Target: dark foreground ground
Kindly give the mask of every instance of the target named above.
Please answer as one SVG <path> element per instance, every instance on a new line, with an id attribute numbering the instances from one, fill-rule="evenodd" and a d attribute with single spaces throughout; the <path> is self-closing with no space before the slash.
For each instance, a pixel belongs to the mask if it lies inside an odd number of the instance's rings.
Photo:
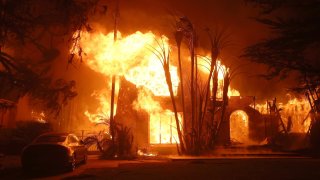
<path id="1" fill-rule="evenodd" d="M 229 157 L 225 156 L 215 157 L 202 157 L 198 158 L 172 157 L 147 159 L 129 160 L 100 160 L 95 156 L 90 156 L 87 164 L 81 165 L 73 172 L 66 173 L 60 172 L 37 172 L 34 174 L 27 174 L 22 171 L 18 156 L 12 156 L 6 157 L 2 160 L 3 166 L 0 175 L 0 179 L 141 179 L 172 179 L 176 180 L 181 179 L 242 179 L 246 180 L 251 179 L 269 179 L 267 180 L 279 179 L 283 180 L 290 179 L 295 179 L 299 180 L 306 179 L 320 179 L 320 159 L 316 159 L 304 157 L 284 156 L 239 156 Z"/>

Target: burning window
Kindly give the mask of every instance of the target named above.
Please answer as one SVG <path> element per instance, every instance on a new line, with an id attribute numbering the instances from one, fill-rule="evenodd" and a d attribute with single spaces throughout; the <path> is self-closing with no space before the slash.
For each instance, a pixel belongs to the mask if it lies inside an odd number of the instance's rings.
<path id="1" fill-rule="evenodd" d="M 150 144 L 174 144 L 179 143 L 179 140 L 177 132 L 175 119 L 174 114 L 174 113 L 168 110 L 164 112 L 160 113 L 156 113 L 150 114 L 149 130 Z M 178 117 L 181 124 L 181 122 L 182 117 L 181 113 L 178 113 Z"/>

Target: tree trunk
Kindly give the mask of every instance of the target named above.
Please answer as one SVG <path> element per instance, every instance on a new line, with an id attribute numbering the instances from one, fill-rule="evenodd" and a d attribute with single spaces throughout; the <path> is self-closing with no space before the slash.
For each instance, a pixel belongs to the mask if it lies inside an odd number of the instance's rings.
<path id="1" fill-rule="evenodd" d="M 174 96 L 172 85 L 171 77 L 169 69 L 169 64 L 166 64 L 164 67 L 166 80 L 170 94 L 171 99 L 175 116 L 176 126 L 180 143 L 181 152 L 184 153 L 186 152 L 185 149 L 183 138 L 180 127 L 179 119 L 178 116 L 177 109 L 175 101 Z"/>
<path id="2" fill-rule="evenodd" d="M 223 102 L 221 114 L 221 118 L 216 131 L 214 139 L 215 138 L 216 138 L 219 133 L 220 129 L 221 129 L 221 125 L 223 122 L 224 121 L 226 108 L 228 104 L 228 90 L 230 82 L 229 72 L 227 71 L 224 78 L 223 93 Z"/>
<path id="3" fill-rule="evenodd" d="M 181 39 L 178 39 L 180 37 L 175 38 L 177 39 L 178 52 L 178 59 L 179 69 L 180 85 L 181 95 L 181 99 L 183 114 L 183 132 L 185 133 L 187 132 L 187 128 L 186 115 L 185 109 L 184 92 L 184 87 L 182 71 L 181 56 L 181 44 L 182 36 Z"/>

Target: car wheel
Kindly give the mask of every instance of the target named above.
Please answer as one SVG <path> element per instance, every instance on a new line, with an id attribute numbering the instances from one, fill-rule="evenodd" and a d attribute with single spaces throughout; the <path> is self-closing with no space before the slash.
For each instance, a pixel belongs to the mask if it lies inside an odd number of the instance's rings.
<path id="1" fill-rule="evenodd" d="M 68 169 L 68 171 L 74 171 L 74 170 L 76 166 L 76 162 L 75 157 L 76 156 L 72 155 L 71 162 L 69 162 Z"/>

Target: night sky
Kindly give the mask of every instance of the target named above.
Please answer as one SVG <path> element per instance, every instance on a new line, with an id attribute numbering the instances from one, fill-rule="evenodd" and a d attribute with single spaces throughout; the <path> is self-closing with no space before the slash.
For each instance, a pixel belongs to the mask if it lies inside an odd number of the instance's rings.
<path id="1" fill-rule="evenodd" d="M 173 15 L 182 16 L 187 16 L 193 23 L 197 29 L 200 43 L 205 53 L 209 46 L 206 34 L 204 34 L 204 29 L 208 27 L 212 29 L 217 28 L 225 28 L 230 35 L 229 40 L 231 44 L 222 50 L 222 59 L 223 63 L 230 67 L 235 67 L 239 65 L 243 68 L 239 70 L 239 74 L 232 80 L 231 85 L 233 88 L 238 89 L 243 96 L 257 96 L 258 100 L 262 100 L 271 99 L 275 97 L 285 100 L 285 95 L 287 91 L 294 83 L 294 78 L 284 80 L 280 80 L 276 78 L 272 80 L 266 80 L 256 76 L 263 73 L 267 68 L 263 65 L 250 63 L 239 56 L 243 53 L 244 48 L 265 38 L 271 35 L 268 28 L 256 22 L 253 18 L 259 16 L 259 10 L 251 5 L 245 4 L 243 0 L 213 0 L 209 1 L 205 0 L 193 0 L 189 1 L 173 0 L 160 0 L 156 1 L 140 0 L 136 0 L 126 1 L 120 0 L 120 19 L 119 30 L 124 33 L 132 33 L 136 31 L 147 31 L 151 30 L 156 33 L 160 34 L 164 34 L 173 40 L 172 34 L 174 30 L 173 26 L 174 20 Z M 109 2 L 109 10 L 106 22 L 112 22 L 112 14 L 114 7 Z M 112 27 L 112 23 L 108 23 Z"/>
<path id="2" fill-rule="evenodd" d="M 209 41 L 205 32 L 205 28 L 216 29 L 226 29 L 230 45 L 222 49 L 221 55 L 222 63 L 229 67 L 233 68 L 241 66 L 238 70 L 238 75 L 231 80 L 231 87 L 240 91 L 242 96 L 256 96 L 258 100 L 264 101 L 276 97 L 282 99 L 286 97 L 287 89 L 293 86 L 295 80 L 292 75 L 290 79 L 280 80 L 277 78 L 268 81 L 257 76 L 264 73 L 267 67 L 260 64 L 254 64 L 240 57 L 246 47 L 270 36 L 270 33 L 268 28 L 256 22 L 253 18 L 259 16 L 259 9 L 255 8 L 251 5 L 244 3 L 244 0 L 193 0 L 189 1 L 175 0 L 120 0 L 120 13 L 119 30 L 124 35 L 128 35 L 138 31 L 146 32 L 151 31 L 158 35 L 164 35 L 170 38 L 172 46 L 175 44 L 173 35 L 174 29 L 174 17 L 186 16 L 190 19 L 197 30 L 199 38 L 199 45 L 198 52 L 202 55 L 208 55 Z M 61 50 L 59 58 L 51 67 L 51 72 L 53 77 L 58 78 L 75 79 L 80 92 L 90 93 L 93 89 L 84 89 L 88 87 L 86 83 L 90 81 L 92 87 L 98 88 L 102 88 L 103 77 L 97 74 L 92 73 L 85 69 L 85 65 L 81 65 L 77 68 L 66 68 L 67 64 L 66 60 L 69 55 L 66 39 L 64 42 L 56 42 Z M 108 6 L 107 14 L 103 16 L 93 16 L 89 17 L 90 23 L 94 29 L 103 29 L 105 33 L 113 31 L 113 15 L 115 7 L 115 1 L 111 0 L 104 0 L 100 3 Z M 24 50 L 27 56 L 32 53 L 28 50 Z M 18 55 L 23 54 L 20 50 Z M 91 79 L 101 79 L 96 81 Z"/>

